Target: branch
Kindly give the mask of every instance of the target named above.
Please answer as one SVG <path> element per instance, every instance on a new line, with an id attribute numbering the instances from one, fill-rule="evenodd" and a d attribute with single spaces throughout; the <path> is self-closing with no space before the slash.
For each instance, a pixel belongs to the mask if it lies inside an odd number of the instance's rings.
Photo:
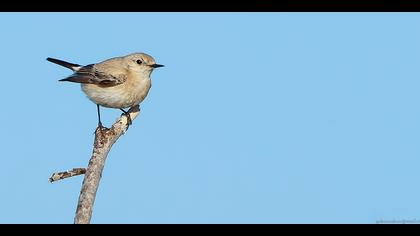
<path id="1" fill-rule="evenodd" d="M 91 218 L 94 201 L 107 156 L 113 145 L 118 139 L 122 135 L 124 134 L 128 127 L 128 118 L 123 114 L 112 126 L 110 129 L 102 129 L 98 128 L 95 132 L 95 138 L 93 148 L 92 156 L 85 174 L 78 202 L 74 224 L 88 224 Z M 128 112 L 130 115 L 132 121 L 137 117 L 140 111 L 139 107 L 138 105 L 131 108 Z"/>
<path id="2" fill-rule="evenodd" d="M 84 174 L 86 173 L 86 169 L 84 168 L 73 168 L 73 169 L 68 171 L 60 172 L 53 173 L 53 174 L 49 179 L 50 182 L 52 183 L 56 181 L 71 177 Z"/>

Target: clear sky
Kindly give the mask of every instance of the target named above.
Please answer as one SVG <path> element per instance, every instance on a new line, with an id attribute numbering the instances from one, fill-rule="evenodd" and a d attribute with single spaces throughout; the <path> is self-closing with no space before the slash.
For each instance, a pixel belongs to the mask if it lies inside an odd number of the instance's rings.
<path id="1" fill-rule="evenodd" d="M 94 131 L 97 123 L 96 108 L 84 95 L 77 84 L 56 82 L 72 72 L 48 62 L 44 58 L 54 57 L 80 64 L 88 64 L 134 52 L 146 52 L 167 67 L 156 69 L 152 75 L 153 86 L 145 101 L 141 104 L 142 112 L 128 131 L 114 146 L 108 158 L 95 203 L 92 223 L 374 223 L 378 220 L 420 219 L 420 105 L 420 14 L 416 13 L 0 13 L 1 112 L 0 161 L 0 223 L 72 223 L 83 176 L 79 176 L 50 184 L 47 179 L 53 172 L 86 166 L 90 157 Z M 102 109 L 103 125 L 110 126 L 122 112 L 114 109 Z"/>

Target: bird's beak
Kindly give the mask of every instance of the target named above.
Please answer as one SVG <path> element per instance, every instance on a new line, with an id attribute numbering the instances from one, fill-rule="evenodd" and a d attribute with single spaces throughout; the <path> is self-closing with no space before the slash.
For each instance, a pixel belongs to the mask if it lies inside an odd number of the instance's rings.
<path id="1" fill-rule="evenodd" d="M 164 65 L 158 64 L 153 64 L 151 65 L 150 66 L 150 67 L 155 68 L 164 67 Z"/>

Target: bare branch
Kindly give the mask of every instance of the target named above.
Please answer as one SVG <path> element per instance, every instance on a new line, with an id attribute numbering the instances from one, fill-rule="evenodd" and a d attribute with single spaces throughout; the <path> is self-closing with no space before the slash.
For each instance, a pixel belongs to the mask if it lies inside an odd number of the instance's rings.
<path id="1" fill-rule="evenodd" d="M 113 145 L 118 139 L 122 135 L 124 134 L 127 128 L 128 120 L 124 114 L 114 123 L 110 129 L 105 128 L 101 130 L 98 128 L 95 132 L 95 138 L 93 148 L 92 156 L 85 174 L 78 202 L 74 224 L 88 224 L 90 221 L 92 213 L 94 201 L 107 156 Z M 128 112 L 130 115 L 132 121 L 137 117 L 140 111 L 139 107 L 138 105 L 131 108 Z"/>
<path id="2" fill-rule="evenodd" d="M 86 169 L 84 168 L 74 168 L 71 170 L 66 171 L 62 172 L 59 172 L 53 173 L 51 177 L 49 179 L 50 182 L 52 183 L 56 181 L 71 177 L 84 174 L 86 173 Z"/>

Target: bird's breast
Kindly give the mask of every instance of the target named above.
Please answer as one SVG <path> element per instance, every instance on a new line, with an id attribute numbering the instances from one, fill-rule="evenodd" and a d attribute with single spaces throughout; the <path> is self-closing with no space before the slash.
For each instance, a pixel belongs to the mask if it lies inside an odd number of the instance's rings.
<path id="1" fill-rule="evenodd" d="M 140 103 L 144 100 L 147 95 L 149 91 L 151 86 L 151 81 L 149 77 L 144 79 L 128 79 L 123 83 L 119 85 L 108 87 L 102 87 L 95 84 L 82 84 L 82 90 L 87 96 L 91 101 L 102 106 L 112 108 L 127 108 L 131 107 Z"/>

